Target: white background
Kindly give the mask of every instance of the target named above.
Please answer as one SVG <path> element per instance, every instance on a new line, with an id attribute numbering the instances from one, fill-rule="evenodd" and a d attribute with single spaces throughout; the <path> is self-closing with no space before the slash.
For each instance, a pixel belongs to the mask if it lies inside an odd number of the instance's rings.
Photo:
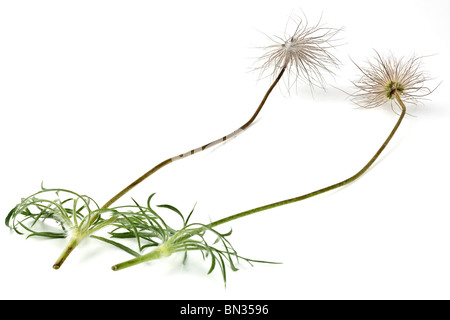
<path id="1" fill-rule="evenodd" d="M 450 299 L 450 205 L 448 200 L 450 116 L 449 103 L 449 1 L 195 1 L 16 1 L 0 1 L 0 207 L 2 223 L 0 230 L 0 299 Z M 313 96 L 306 85 L 289 94 L 280 86 L 272 94 L 255 124 L 240 136 L 223 145 L 166 166 L 127 195 L 120 203 L 130 202 L 130 196 L 142 202 L 155 191 L 155 204 L 169 203 L 186 213 L 197 203 L 194 219 L 204 223 L 262 205 L 303 194 L 342 180 L 357 172 L 381 145 L 398 118 L 389 106 L 369 110 L 356 108 L 340 89 L 352 91 L 350 80 L 358 78 L 358 71 L 349 58 L 362 63 L 375 52 L 431 56 L 424 59 L 424 67 L 435 79 L 428 86 L 442 85 L 421 105 L 408 107 L 408 114 L 388 148 L 365 175 L 347 187 L 320 196 L 232 222 L 220 230 L 234 229 L 231 241 L 242 256 L 284 262 L 280 265 L 243 265 L 238 272 L 229 271 L 226 290 L 218 271 L 206 276 L 209 264 L 194 253 L 184 266 L 181 254 L 114 273 L 109 267 L 130 257 L 126 253 L 90 239 L 81 244 L 58 272 L 51 268 L 64 246 L 65 240 L 26 239 L 6 229 L 2 219 L 21 198 L 38 190 L 42 180 L 46 186 L 71 189 L 91 196 L 102 204 L 136 178 L 161 161 L 219 138 L 241 126 L 253 113 L 270 84 L 270 79 L 258 79 L 258 73 L 250 71 L 263 51 L 257 48 L 271 44 L 262 34 L 281 35 L 290 14 L 301 14 L 302 9 L 312 25 L 321 17 L 326 27 L 344 27 L 341 37 L 344 44 L 335 51 L 343 65 L 325 91 L 315 90 Z"/>

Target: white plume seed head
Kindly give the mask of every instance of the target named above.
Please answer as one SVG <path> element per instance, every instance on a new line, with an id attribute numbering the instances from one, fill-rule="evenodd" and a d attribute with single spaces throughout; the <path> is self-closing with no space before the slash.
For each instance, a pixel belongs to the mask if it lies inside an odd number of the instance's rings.
<path id="1" fill-rule="evenodd" d="M 340 63 L 338 59 L 330 51 L 338 45 L 336 43 L 339 39 L 334 38 L 343 28 L 338 29 L 323 27 L 320 19 L 316 25 L 309 26 L 306 17 L 303 21 L 300 17 L 291 17 L 290 21 L 295 23 L 295 28 L 293 32 L 289 34 L 285 31 L 283 37 L 274 36 L 270 37 L 266 35 L 274 44 L 262 48 L 268 51 L 258 60 L 262 63 L 255 69 L 260 71 L 261 75 L 266 73 L 275 78 L 284 67 L 287 74 L 286 83 L 288 89 L 295 85 L 299 79 L 309 85 L 311 89 L 318 87 L 324 89 L 326 84 L 323 72 L 334 76 L 333 68 L 338 68 Z"/>
<path id="2" fill-rule="evenodd" d="M 353 102 L 361 107 L 370 108 L 381 106 L 387 102 L 395 100 L 395 94 L 398 94 L 404 103 L 413 104 L 417 104 L 421 99 L 434 92 L 423 84 L 430 79 L 422 70 L 422 58 L 412 55 L 409 57 L 397 57 L 392 53 L 382 56 L 376 51 L 375 58 L 371 61 L 367 61 L 366 66 L 361 67 L 355 63 L 355 64 L 362 74 L 358 80 L 352 82 L 355 86 L 357 90 L 355 93 L 351 94 Z"/>

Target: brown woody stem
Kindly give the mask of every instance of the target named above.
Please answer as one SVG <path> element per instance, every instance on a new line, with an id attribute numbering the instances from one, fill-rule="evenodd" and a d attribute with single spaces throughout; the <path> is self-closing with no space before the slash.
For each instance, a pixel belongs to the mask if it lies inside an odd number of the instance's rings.
<path id="1" fill-rule="evenodd" d="M 266 101 L 270 94 L 281 78 L 286 68 L 283 68 L 271 86 L 266 93 L 257 109 L 253 115 L 246 123 L 236 130 L 229 134 L 213 141 L 198 148 L 191 150 L 187 152 L 173 157 L 165 160 L 144 174 L 129 185 L 113 197 L 103 205 L 102 209 L 108 208 L 110 206 L 125 194 L 140 183 L 157 171 L 167 165 L 177 160 L 182 159 L 211 147 L 225 141 L 230 138 L 234 136 L 248 128 L 253 122 L 263 107 Z"/>
<path id="2" fill-rule="evenodd" d="M 281 78 L 285 70 L 284 66 L 266 93 L 252 117 L 243 125 L 239 128 L 231 133 L 225 136 L 215 140 L 198 148 L 189 151 L 183 154 L 178 155 L 163 161 L 151 169 L 126 187 L 104 204 L 97 213 L 92 216 L 89 222 L 88 226 L 91 226 L 99 216 L 103 210 L 108 208 L 119 199 L 128 192 L 143 181 L 160 169 L 175 161 L 189 156 L 223 142 L 235 136 L 249 127 L 254 121 L 263 107 L 267 99 Z M 54 265 L 54 269 L 59 269 L 68 256 L 75 248 L 81 240 L 74 240 L 72 238 Z"/>

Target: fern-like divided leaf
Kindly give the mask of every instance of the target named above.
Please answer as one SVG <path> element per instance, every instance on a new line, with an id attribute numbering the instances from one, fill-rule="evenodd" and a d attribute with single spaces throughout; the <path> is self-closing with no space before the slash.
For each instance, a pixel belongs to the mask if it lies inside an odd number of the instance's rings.
<path id="1" fill-rule="evenodd" d="M 150 204 L 154 194 L 148 198 L 146 206 L 141 206 L 136 201 L 134 207 L 129 206 L 128 210 L 134 208 L 134 212 L 128 211 L 126 215 L 114 221 L 115 229 L 110 232 L 111 238 L 120 239 L 135 238 L 140 252 L 150 247 L 161 250 L 164 248 L 165 256 L 178 252 L 184 253 L 184 263 L 186 260 L 189 251 L 199 251 L 205 261 L 208 257 L 210 261 L 209 274 L 218 267 L 221 271 L 224 282 L 226 283 L 226 273 L 227 267 L 234 271 L 238 270 L 237 265 L 243 260 L 251 265 L 255 262 L 260 263 L 277 263 L 267 261 L 257 260 L 241 257 L 236 251 L 228 239 L 232 232 L 222 233 L 206 224 L 189 222 L 193 213 L 194 209 L 185 217 L 177 208 L 170 205 L 158 205 L 157 208 L 164 208 L 173 213 L 173 217 L 178 217 L 181 228 L 174 228 L 170 226 L 162 216 L 155 211 Z M 144 254 L 132 263 L 132 264 L 125 263 L 115 266 L 114 270 L 122 269 L 121 265 L 127 267 L 135 264 L 138 259 L 140 264 L 140 262 L 148 261 L 145 254 Z M 154 260 L 155 255 L 150 252 L 147 256 Z"/>
<path id="2" fill-rule="evenodd" d="M 207 225 L 199 223 L 193 223 L 186 226 L 178 232 L 169 240 L 170 246 L 174 252 L 185 252 L 185 260 L 188 251 L 200 251 L 205 261 L 208 257 L 210 260 L 210 267 L 208 273 L 209 274 L 218 266 L 221 272 L 225 285 L 226 283 L 226 275 L 227 265 L 233 272 L 238 270 L 237 266 L 240 262 L 242 260 L 253 266 L 253 263 L 262 263 L 277 264 L 277 262 L 273 262 L 251 259 L 240 256 L 234 248 L 228 239 L 228 238 L 232 233 L 231 229 L 228 233 L 221 233 Z M 216 239 L 213 241 L 209 240 L 211 237 Z"/>
<path id="3" fill-rule="evenodd" d="M 26 238 L 36 236 L 50 238 L 66 238 L 71 231 L 88 229 L 101 221 L 99 220 L 92 224 L 89 223 L 99 209 L 98 205 L 92 198 L 64 189 L 47 189 L 41 186 L 41 190 L 24 199 L 10 211 L 5 220 L 5 224 L 17 233 L 22 235 L 28 234 Z"/>
<path id="4" fill-rule="evenodd" d="M 173 206 L 166 204 L 156 206 L 158 210 L 154 209 L 151 204 L 154 193 L 148 197 L 146 205 L 140 205 L 134 199 L 132 204 L 102 210 L 92 198 L 66 189 L 47 189 L 41 186 L 41 190 L 24 199 L 10 211 L 5 220 L 5 224 L 20 235 L 27 235 L 27 238 L 35 236 L 50 238 L 65 238 L 69 236 L 77 237 L 81 239 L 88 236 L 114 246 L 146 262 L 144 251 L 150 248 L 157 250 L 164 248 L 164 256 L 179 252 L 184 253 L 184 263 L 189 251 L 199 251 L 204 260 L 210 259 L 208 274 L 217 268 L 221 271 L 225 284 L 227 267 L 234 271 L 238 270 L 237 266 L 242 260 L 252 265 L 253 262 L 266 263 L 275 263 L 271 262 L 245 258 L 238 255 L 228 239 L 232 232 L 222 233 L 206 224 L 190 222 L 194 209 L 186 216 Z M 92 234 L 108 226 L 108 238 Z M 137 245 L 137 252 L 130 247 L 130 243 Z M 164 217 L 156 211 L 165 211 Z M 170 224 L 177 223 L 177 227 Z"/>

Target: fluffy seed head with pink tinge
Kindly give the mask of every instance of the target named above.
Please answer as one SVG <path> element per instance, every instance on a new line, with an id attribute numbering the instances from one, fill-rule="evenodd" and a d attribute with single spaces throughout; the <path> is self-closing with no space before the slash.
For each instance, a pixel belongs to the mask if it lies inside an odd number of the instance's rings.
<path id="1" fill-rule="evenodd" d="M 285 31 L 283 37 L 274 36 L 272 37 L 267 36 L 274 44 L 262 48 L 268 51 L 260 58 L 261 64 L 258 68 L 262 74 L 267 73 L 275 78 L 284 67 L 287 74 L 287 85 L 288 89 L 294 85 L 300 80 L 307 83 L 311 88 L 316 87 L 325 88 L 326 82 L 323 73 L 334 75 L 333 68 L 339 67 L 340 62 L 330 51 L 337 46 L 336 41 L 336 35 L 343 29 L 336 29 L 324 27 L 320 22 L 310 27 L 306 19 L 303 20 L 297 17 L 291 17 L 290 22 L 295 22 L 295 28 L 293 32 L 289 34 Z"/>
<path id="2" fill-rule="evenodd" d="M 414 55 L 407 57 L 398 58 L 391 53 L 384 56 L 375 51 L 375 56 L 373 61 L 367 61 L 366 67 L 361 67 L 355 63 L 355 64 L 362 74 L 358 80 L 353 82 L 357 89 L 357 91 L 351 95 L 353 102 L 362 107 L 371 108 L 380 106 L 395 99 L 396 92 L 404 103 L 413 104 L 417 104 L 421 99 L 433 92 L 423 84 L 430 79 L 421 69 L 422 65 L 422 58 Z"/>

